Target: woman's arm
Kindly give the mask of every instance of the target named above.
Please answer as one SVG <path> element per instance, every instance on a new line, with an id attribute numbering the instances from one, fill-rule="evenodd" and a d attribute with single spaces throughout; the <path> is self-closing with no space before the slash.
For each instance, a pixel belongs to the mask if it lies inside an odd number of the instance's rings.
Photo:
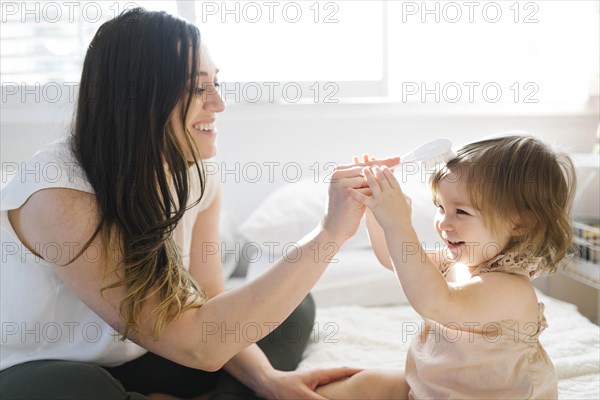
<path id="1" fill-rule="evenodd" d="M 254 281 L 209 299 L 202 307 L 186 310 L 167 325 L 158 341 L 153 338 L 154 320 L 153 310 L 161 302 L 158 294 L 151 295 L 141 307 L 141 326 L 131 339 L 154 353 L 186 366 L 212 371 L 218 370 L 236 354 L 268 334 L 276 324 L 281 323 L 303 299 L 324 271 L 330 260 L 324 255 L 331 255 L 331 246 L 338 248 L 356 231 L 365 208 L 346 194 L 350 187 L 359 187 L 363 180 L 359 167 L 336 170 L 329 192 L 328 212 L 323 221 L 303 242 L 299 247 Z M 67 266 L 63 266 L 82 248 L 97 226 L 99 215 L 94 195 L 70 189 L 47 189 L 35 193 L 23 206 L 15 223 L 22 233 L 21 239 L 24 243 L 57 244 L 64 250 L 54 264 L 54 270 L 68 287 L 109 324 L 119 330 L 124 327 L 119 312 L 119 304 L 125 293 L 122 286 L 102 291 L 103 287 L 119 281 L 119 277 L 123 272 L 119 265 L 122 257 L 118 243 L 110 243 L 110 253 L 79 258 Z M 249 340 L 240 334 L 240 340 L 232 340 L 231 332 L 249 324 L 261 327 L 260 335 Z M 102 249 L 98 236 L 92 243 L 91 249 Z M 103 267 L 105 259 L 111 272 L 107 276 Z"/>
<path id="2" fill-rule="evenodd" d="M 238 353 L 225 364 L 223 368 L 245 385 L 253 390 L 263 398 L 321 398 L 313 392 L 315 387 L 337 379 L 346 378 L 357 372 L 357 369 L 343 368 L 323 370 L 284 372 L 275 370 L 266 356 L 257 344 L 253 344 Z M 211 205 L 197 215 L 193 231 L 190 255 L 190 272 L 210 298 L 217 296 L 224 291 L 222 268 L 221 249 L 219 230 L 221 192 L 220 189 Z M 242 334 L 245 330 L 241 327 Z"/>
<path id="3" fill-rule="evenodd" d="M 224 282 L 222 270 L 220 231 L 221 190 L 219 189 L 218 193 L 209 207 L 198 214 L 193 227 L 190 250 L 190 258 L 189 271 L 199 285 L 205 292 L 209 298 L 213 298 L 224 291 Z"/>
<path id="4" fill-rule="evenodd" d="M 210 206 L 198 214 L 193 228 L 190 255 L 190 273 L 209 297 L 212 298 L 224 292 L 224 283 L 222 268 L 220 232 L 221 189 L 218 193 Z M 267 386 L 265 383 L 267 375 L 272 374 L 274 370 L 266 356 L 256 344 L 253 344 L 236 355 L 224 365 L 224 369 L 246 385 L 256 391 Z"/>

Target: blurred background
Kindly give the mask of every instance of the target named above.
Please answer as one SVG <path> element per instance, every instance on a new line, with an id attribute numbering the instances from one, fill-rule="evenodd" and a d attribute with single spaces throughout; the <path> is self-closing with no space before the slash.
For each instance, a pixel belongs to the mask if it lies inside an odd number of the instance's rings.
<path id="1" fill-rule="evenodd" d="M 352 156 L 366 153 L 379 157 L 403 154 L 431 139 L 446 137 L 458 144 L 492 135 L 516 131 L 533 133 L 558 149 L 574 155 L 580 180 L 574 217 L 595 236 L 599 214 L 598 164 L 600 8 L 597 1 L 133 1 L 2 2 L 0 32 L 2 185 L 15 176 L 18 167 L 42 144 L 68 134 L 83 60 L 88 43 L 99 26 L 124 10 L 138 6 L 176 14 L 197 24 L 219 70 L 220 91 L 229 109 L 218 118 L 219 152 L 209 171 L 222 175 L 224 207 L 234 225 L 241 224 L 275 190 L 303 179 L 324 182 L 333 165 L 350 161 Z M 586 279 L 578 278 L 590 292 L 591 315 L 597 312 L 598 262 L 592 262 Z M 580 289 L 542 281 L 545 290 L 581 294 Z"/>
<path id="2" fill-rule="evenodd" d="M 219 117 L 219 152 L 216 173 L 221 173 L 225 186 L 225 202 L 240 222 L 274 188 L 302 177 L 323 180 L 332 164 L 348 162 L 353 155 L 368 153 L 379 157 L 405 153 L 418 144 L 437 137 L 448 137 L 456 144 L 509 130 L 528 131 L 569 152 L 588 153 L 598 141 L 599 1 L 501 1 L 495 2 L 407 1 L 168 1 L 1 2 L 2 164 L 24 162 L 40 144 L 67 134 L 76 99 L 79 75 L 87 46 L 99 25 L 123 11 L 137 6 L 174 13 L 196 23 L 220 71 L 221 93 L 229 109 Z M 597 215 L 597 210 L 585 210 L 583 214 Z M 238 189 L 245 194 L 239 205 Z"/>

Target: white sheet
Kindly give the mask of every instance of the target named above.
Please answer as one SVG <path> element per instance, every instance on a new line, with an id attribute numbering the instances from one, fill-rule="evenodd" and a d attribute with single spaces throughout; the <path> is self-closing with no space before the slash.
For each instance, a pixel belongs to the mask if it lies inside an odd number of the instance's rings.
<path id="1" fill-rule="evenodd" d="M 346 366 L 370 368 L 404 368 L 406 353 L 413 335 L 409 333 L 417 328 L 421 320 L 408 303 L 394 275 L 379 264 L 371 250 L 345 248 L 333 257 L 337 262 L 330 264 L 312 292 L 317 304 L 317 319 L 311 341 L 299 369 Z M 593 324 L 579 313 L 575 306 L 538 293 L 539 300 L 545 303 L 549 327 L 541 336 L 540 340 L 554 363 L 559 379 L 559 399 L 600 399 L 600 331 L 598 326 Z M 272 263 L 263 257 L 249 266 L 248 278 L 252 279 L 269 268 Z"/>
<path id="2" fill-rule="evenodd" d="M 422 321 L 409 304 L 384 307 L 343 306 L 318 308 L 315 329 L 299 369 L 344 366 L 371 368 L 403 368 L 406 354 L 413 334 L 408 334 Z M 559 379 L 559 399 L 600 399 L 600 329 L 576 311 L 576 306 L 545 296 L 539 292 L 538 299 L 546 304 L 546 316 L 550 327 L 541 335 L 540 340 L 554 363 Z"/>
<path id="3" fill-rule="evenodd" d="M 374 253 L 369 249 L 345 249 L 330 257 L 331 261 L 324 273 L 311 291 L 318 307 L 326 307 L 344 305 L 377 306 L 408 303 L 404 292 L 400 289 L 394 273 L 380 265 Z M 255 263 L 251 263 L 248 269 L 247 279 L 252 279 L 261 274 L 272 266 L 267 257 L 263 257 Z"/>

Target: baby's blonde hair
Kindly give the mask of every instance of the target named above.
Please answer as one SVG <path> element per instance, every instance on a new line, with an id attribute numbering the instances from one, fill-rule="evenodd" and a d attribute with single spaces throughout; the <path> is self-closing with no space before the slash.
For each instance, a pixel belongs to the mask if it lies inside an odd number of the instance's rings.
<path id="1" fill-rule="evenodd" d="M 541 257 L 542 261 L 539 267 L 538 273 L 552 273 L 571 248 L 573 234 L 570 214 L 575 190 L 576 180 L 575 169 L 570 158 L 565 153 L 556 153 L 548 146 L 533 136 L 518 136 L 514 135 L 479 141 L 463 146 L 453 158 L 431 176 L 430 185 L 435 199 L 441 180 L 449 179 L 448 174 L 455 173 L 454 182 L 458 179 L 465 181 L 469 197 L 473 206 L 481 215 L 485 226 L 495 234 L 503 227 L 521 226 L 521 231 L 502 251 L 513 251 L 529 257 Z"/>

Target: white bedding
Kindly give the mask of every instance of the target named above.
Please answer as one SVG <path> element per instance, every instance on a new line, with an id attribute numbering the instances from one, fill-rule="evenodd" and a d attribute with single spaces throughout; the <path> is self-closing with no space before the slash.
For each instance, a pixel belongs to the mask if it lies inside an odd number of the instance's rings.
<path id="1" fill-rule="evenodd" d="M 422 321 L 409 304 L 382 307 L 346 306 L 318 307 L 314 332 L 299 369 L 305 369 L 323 367 L 348 366 L 370 368 L 403 368 L 407 351 L 413 336 L 410 332 Z M 554 363 L 559 380 L 559 399 L 600 399 L 600 333 L 599 328 L 577 312 L 574 305 L 551 298 L 539 293 L 538 297 L 546 306 L 546 316 L 550 327 L 541 335 L 540 340 Z"/>
<path id="2" fill-rule="evenodd" d="M 312 290 L 317 306 L 317 318 L 312 338 L 299 369 L 343 366 L 389 368 L 403 368 L 409 344 L 422 321 L 409 304 L 393 273 L 382 267 L 373 254 L 363 226 L 353 239 L 344 245 Z M 546 306 L 545 313 L 550 327 L 539 337 L 554 364 L 559 378 L 559 398 L 564 399 L 600 399 L 600 329 L 580 314 L 575 306 L 538 293 L 538 297 Z M 240 229 L 241 235 L 249 242 L 256 244 L 273 243 L 285 244 L 299 239 L 316 225 L 322 216 L 326 193 L 321 186 L 302 181 L 297 184 L 291 184 L 272 194 L 248 219 Z M 405 192 L 409 192 L 413 200 L 413 222 L 421 240 L 430 247 L 437 240 L 431 233 L 431 200 L 420 182 L 404 182 Z M 269 268 L 274 261 L 265 256 L 268 252 L 264 248 L 261 256 L 249 263 L 246 279 L 252 279 Z M 283 254 L 274 254 L 278 259 Z"/>

